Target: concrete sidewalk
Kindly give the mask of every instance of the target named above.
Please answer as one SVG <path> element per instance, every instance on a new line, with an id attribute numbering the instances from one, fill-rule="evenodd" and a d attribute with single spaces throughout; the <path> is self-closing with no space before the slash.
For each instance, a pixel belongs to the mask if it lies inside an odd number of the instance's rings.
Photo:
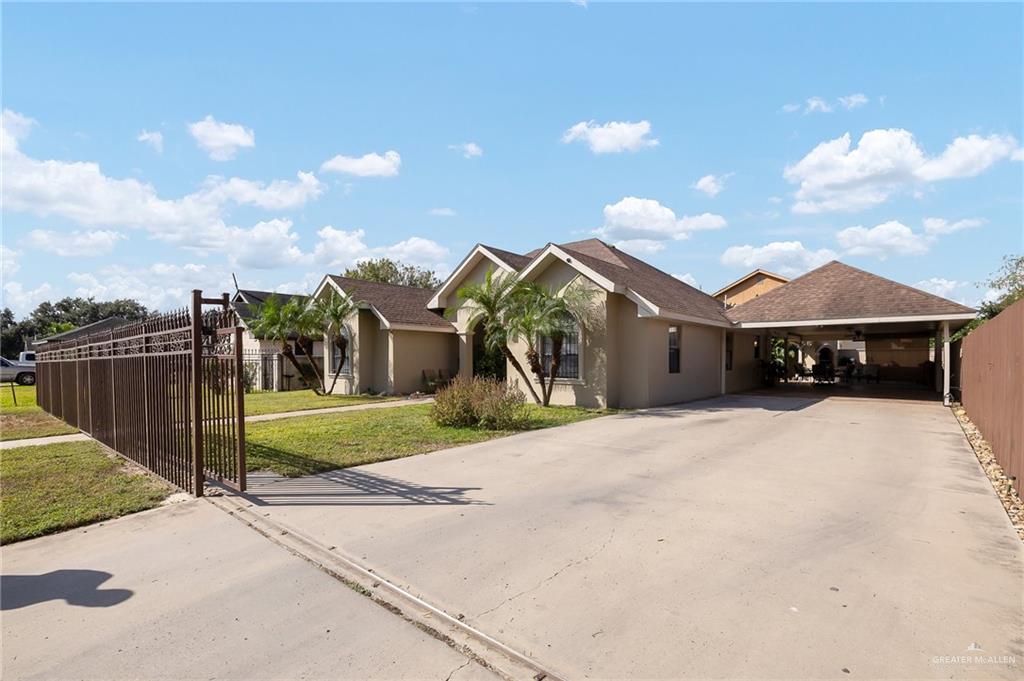
<path id="1" fill-rule="evenodd" d="M 253 531 L 206 500 L 194 500 L 67 532 L 2 547 L 2 674 L 4 678 L 203 679 L 372 679 L 497 680 L 490 671 Z"/>

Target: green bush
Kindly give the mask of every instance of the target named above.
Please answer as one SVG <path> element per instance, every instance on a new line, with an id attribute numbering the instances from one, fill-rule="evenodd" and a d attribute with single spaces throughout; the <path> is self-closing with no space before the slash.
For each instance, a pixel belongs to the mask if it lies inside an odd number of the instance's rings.
<path id="1" fill-rule="evenodd" d="M 510 430 L 519 427 L 525 419 L 524 394 L 517 388 L 495 379 L 475 377 L 467 380 L 461 377 L 455 379 L 450 385 L 438 391 L 431 409 L 431 418 L 437 425 L 455 427 L 477 427 L 490 430 Z"/>

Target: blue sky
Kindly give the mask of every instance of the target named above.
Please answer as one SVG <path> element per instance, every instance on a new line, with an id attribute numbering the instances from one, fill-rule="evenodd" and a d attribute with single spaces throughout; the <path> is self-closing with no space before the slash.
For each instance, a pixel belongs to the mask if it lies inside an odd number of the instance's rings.
<path id="1" fill-rule="evenodd" d="M 361 258 L 387 255 L 446 271 L 477 241 L 522 252 L 544 245 L 597 235 L 710 292 L 757 266 L 795 275 L 832 258 L 972 304 L 988 293 L 975 285 L 998 267 L 1001 256 L 1024 251 L 1022 5 L 612 5 L 541 4 L 317 5 L 3 5 L 3 302 L 21 315 L 40 301 L 68 295 L 133 296 L 158 309 L 184 304 L 188 289 L 232 290 L 232 271 L 244 287 L 301 291 Z"/>

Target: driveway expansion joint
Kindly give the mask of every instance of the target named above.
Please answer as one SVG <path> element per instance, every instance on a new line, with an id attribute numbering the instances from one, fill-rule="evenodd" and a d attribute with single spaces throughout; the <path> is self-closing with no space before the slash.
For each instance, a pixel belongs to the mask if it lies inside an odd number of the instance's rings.
<path id="1" fill-rule="evenodd" d="M 327 574 L 465 656 L 483 667 L 509 681 L 543 678 L 552 681 L 563 681 L 565 677 L 556 673 L 550 668 L 427 602 L 402 587 L 383 578 L 371 569 L 339 553 L 336 547 L 328 548 L 294 528 L 272 520 L 254 511 L 249 503 L 235 496 L 226 495 L 204 499 L 254 530 L 265 538 L 303 559 Z M 460 670 L 454 669 L 448 678 Z"/>

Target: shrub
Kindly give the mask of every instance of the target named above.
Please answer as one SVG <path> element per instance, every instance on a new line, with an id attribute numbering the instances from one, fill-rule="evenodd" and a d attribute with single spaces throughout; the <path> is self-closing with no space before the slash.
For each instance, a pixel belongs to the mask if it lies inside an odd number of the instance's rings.
<path id="1" fill-rule="evenodd" d="M 432 420 L 439 425 L 454 427 L 477 427 L 493 430 L 504 430 L 513 429 L 521 425 L 525 418 L 524 407 L 524 395 L 518 388 L 493 379 L 476 377 L 469 379 L 458 377 L 448 386 L 437 392 L 431 411 Z"/>

